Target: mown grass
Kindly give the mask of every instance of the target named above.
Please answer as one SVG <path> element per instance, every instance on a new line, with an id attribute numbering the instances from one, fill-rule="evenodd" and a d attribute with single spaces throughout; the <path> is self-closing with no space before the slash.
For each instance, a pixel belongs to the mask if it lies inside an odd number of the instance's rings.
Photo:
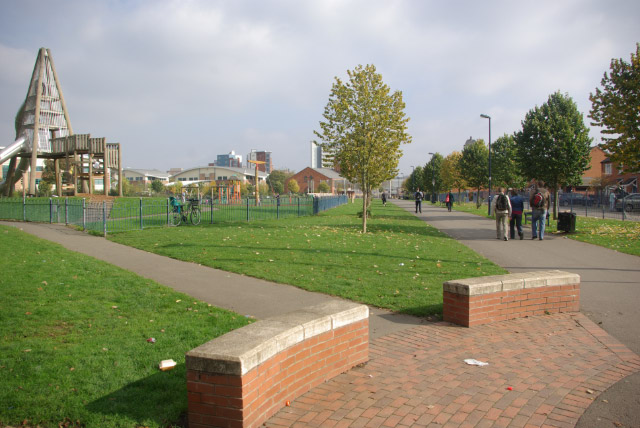
<path id="1" fill-rule="evenodd" d="M 557 220 L 550 219 L 550 223 L 547 227 L 546 232 L 555 234 L 559 233 L 571 239 L 604 247 L 628 254 L 640 256 L 640 222 L 634 221 L 626 221 L 611 219 L 603 219 L 592 217 L 576 216 L 576 231 L 572 233 L 566 233 L 557 229 Z M 489 218 L 486 205 L 476 208 L 475 204 L 467 203 L 465 204 L 455 204 L 454 209 Z"/>
<path id="2" fill-rule="evenodd" d="M 71 252 L 56 244 L 38 239 L 15 228 L 0 226 L 0 245 L 6 255 L 0 259 L 0 386 L 0 427 L 4 425 L 114 427 L 165 427 L 175 422 L 187 408 L 184 357 L 185 352 L 226 332 L 245 325 L 251 321 L 243 316 L 215 308 L 156 283 L 92 258 Z M 158 363 L 163 359 L 174 359 L 178 364 L 173 371 L 159 372 Z M 146 342 L 151 337 L 156 339 L 155 343 Z"/>
<path id="3" fill-rule="evenodd" d="M 453 240 L 408 212 L 391 204 L 383 207 L 377 199 L 372 205 L 373 217 L 368 222 L 368 234 L 361 234 L 361 221 L 356 214 L 363 208 L 357 204 L 347 204 L 312 217 L 303 217 L 284 220 L 206 224 L 199 227 L 186 227 L 153 229 L 109 235 L 110 240 L 173 258 L 281 283 L 291 284 L 307 290 L 320 292 L 400 312 L 421 316 L 442 313 L 442 283 L 450 279 L 506 273 L 506 271 Z"/>

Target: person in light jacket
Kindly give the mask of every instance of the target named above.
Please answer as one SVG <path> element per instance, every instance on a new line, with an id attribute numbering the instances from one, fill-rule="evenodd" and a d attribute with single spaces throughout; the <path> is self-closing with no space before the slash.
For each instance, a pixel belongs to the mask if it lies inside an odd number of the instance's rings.
<path id="1" fill-rule="evenodd" d="M 504 241 L 508 241 L 507 230 L 507 222 L 511 215 L 512 211 L 511 204 L 508 197 L 505 193 L 505 188 L 500 186 L 498 193 L 492 198 L 491 205 L 491 212 L 493 212 L 496 220 L 496 225 L 497 239 L 503 239 Z"/>

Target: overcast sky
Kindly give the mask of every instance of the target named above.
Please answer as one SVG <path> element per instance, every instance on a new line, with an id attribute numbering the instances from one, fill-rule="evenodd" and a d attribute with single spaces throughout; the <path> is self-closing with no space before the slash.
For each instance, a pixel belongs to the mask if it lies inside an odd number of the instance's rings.
<path id="1" fill-rule="evenodd" d="M 271 151 L 274 167 L 298 170 L 310 165 L 310 147 L 335 77 L 343 78 L 359 64 L 374 64 L 389 88 L 403 92 L 413 143 L 402 146 L 401 174 L 411 173 L 411 166 L 425 165 L 431 151 L 446 155 L 461 148 L 468 137 L 488 139 L 488 120 L 479 118 L 481 113 L 492 116 L 492 139 L 517 131 L 527 111 L 545 102 L 550 94 L 558 90 L 571 96 L 589 124 L 589 94 L 595 90 L 613 58 L 628 60 L 640 38 L 640 0 L 434 1 L 317 1 L 103 0 L 0 0 L 0 147 L 14 141 L 14 116 L 25 97 L 39 47 L 51 49 L 74 131 L 122 143 L 124 167 L 167 170 L 172 167 L 186 168 L 205 165 L 233 149 L 244 158 L 251 149 Z M 599 132 L 592 130 L 594 142 L 599 141 Z"/>

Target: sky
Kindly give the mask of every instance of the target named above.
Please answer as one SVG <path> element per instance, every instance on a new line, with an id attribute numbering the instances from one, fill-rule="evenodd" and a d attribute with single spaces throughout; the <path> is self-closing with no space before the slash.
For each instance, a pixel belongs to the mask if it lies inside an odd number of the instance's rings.
<path id="1" fill-rule="evenodd" d="M 359 65 L 373 64 L 392 91 L 402 91 L 412 143 L 401 146 L 400 175 L 408 175 L 414 166 L 424 166 L 434 151 L 444 156 L 461 149 L 468 138 L 489 140 L 489 122 L 479 114 L 491 115 L 491 139 L 518 131 L 527 112 L 544 103 L 556 90 L 571 96 L 589 126 L 590 94 L 595 91 L 614 57 L 628 61 L 640 37 L 640 0 L 435 1 L 321 0 L 298 1 L 244 0 L 0 0 L 0 147 L 15 141 L 14 116 L 25 98 L 39 47 L 50 48 L 75 133 L 86 133 L 122 144 L 124 167 L 162 170 L 203 166 L 232 150 L 244 157 L 251 149 L 271 151 L 274 168 L 298 171 L 311 165 L 310 147 L 336 77 L 343 79 Z M 600 141 L 599 129 L 591 128 L 594 144 Z"/>

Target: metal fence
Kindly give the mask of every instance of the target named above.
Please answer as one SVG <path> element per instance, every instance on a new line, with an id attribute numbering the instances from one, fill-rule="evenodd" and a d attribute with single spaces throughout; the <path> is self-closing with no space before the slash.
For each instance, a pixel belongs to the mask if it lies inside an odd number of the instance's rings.
<path id="1" fill-rule="evenodd" d="M 0 198 L 0 219 L 36 222 L 61 223 L 104 234 L 149 228 L 169 226 L 173 225 L 171 216 L 173 209 L 168 199 L 157 198 L 119 199 L 114 201 L 89 202 L 84 199 L 63 198 Z M 286 197 L 262 199 L 257 205 L 255 199 L 245 199 L 230 203 L 222 203 L 218 201 L 206 199 L 198 203 L 201 216 L 201 224 L 212 224 L 222 222 L 249 221 L 287 218 L 313 215 L 344 204 L 348 201 L 346 195 L 321 197 Z"/>
<path id="2" fill-rule="evenodd" d="M 636 209 L 624 209 L 624 202 L 614 202 L 612 205 L 610 202 L 593 197 L 585 197 L 581 194 L 575 193 L 566 193 L 558 198 L 558 212 L 569 212 L 574 213 L 579 216 L 628 221 L 640 221 L 640 210 Z M 470 202 L 470 192 L 462 192 L 459 197 L 457 193 L 454 193 L 455 203 L 462 202 Z M 530 210 L 529 201 L 530 195 L 526 192 L 520 195 L 525 199 L 525 210 Z M 437 203 L 443 206 L 446 197 L 446 193 L 441 193 L 437 195 Z M 549 211 L 553 211 L 554 200 L 552 195 L 552 205 Z M 482 204 L 486 207 L 488 201 L 485 199 Z M 432 196 L 428 195 L 427 200 Z"/>

